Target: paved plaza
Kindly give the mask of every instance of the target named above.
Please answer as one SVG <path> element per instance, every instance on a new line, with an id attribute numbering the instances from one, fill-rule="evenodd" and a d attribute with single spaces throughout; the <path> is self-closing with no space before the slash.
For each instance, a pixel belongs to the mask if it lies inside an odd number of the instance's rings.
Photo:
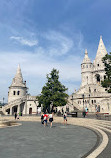
<path id="1" fill-rule="evenodd" d="M 97 139 L 97 135 L 92 131 L 86 128 L 77 126 L 69 125 L 67 127 L 62 125 L 62 124 L 57 123 L 53 125 L 53 128 L 45 127 L 38 122 L 20 122 L 23 124 L 20 126 L 5 128 L 0 129 L 0 158 L 51 158 L 80 158 L 83 156 L 95 146 Z"/>

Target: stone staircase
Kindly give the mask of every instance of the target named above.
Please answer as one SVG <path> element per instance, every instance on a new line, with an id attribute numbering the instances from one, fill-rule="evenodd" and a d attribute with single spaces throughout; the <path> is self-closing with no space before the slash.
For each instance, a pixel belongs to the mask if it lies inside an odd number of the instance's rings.
<path id="1" fill-rule="evenodd" d="M 11 108 L 17 105 L 19 105 L 23 103 L 24 102 L 26 102 L 27 98 L 26 97 L 22 97 L 22 98 L 17 99 L 10 102 L 2 107 L 2 113 L 5 114 L 6 114 L 6 110 Z"/>

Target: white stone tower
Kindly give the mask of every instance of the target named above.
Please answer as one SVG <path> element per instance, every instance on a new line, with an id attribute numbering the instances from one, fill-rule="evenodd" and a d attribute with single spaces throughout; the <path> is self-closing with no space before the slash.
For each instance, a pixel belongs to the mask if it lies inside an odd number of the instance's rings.
<path id="1" fill-rule="evenodd" d="M 23 82 L 23 79 L 20 66 L 19 64 L 17 70 L 15 77 L 13 79 L 11 86 L 9 87 L 8 98 L 8 103 L 17 99 L 19 99 L 25 96 L 26 96 L 27 92 L 26 82 L 27 81 Z"/>
<path id="2" fill-rule="evenodd" d="M 100 36 L 100 39 L 97 52 L 96 57 L 93 64 L 94 65 L 93 76 L 93 83 L 96 84 L 98 83 L 99 84 L 101 80 L 104 80 L 105 76 L 104 63 L 103 64 L 102 59 L 107 53 L 105 46 L 102 39 L 102 36 Z"/>
<path id="3" fill-rule="evenodd" d="M 81 76 L 82 78 L 81 87 L 86 86 L 84 85 L 92 84 L 93 80 L 92 76 L 94 75 L 92 75 L 93 71 L 93 63 L 92 65 L 90 58 L 89 60 L 87 49 L 85 51 L 85 56 L 81 65 Z"/>

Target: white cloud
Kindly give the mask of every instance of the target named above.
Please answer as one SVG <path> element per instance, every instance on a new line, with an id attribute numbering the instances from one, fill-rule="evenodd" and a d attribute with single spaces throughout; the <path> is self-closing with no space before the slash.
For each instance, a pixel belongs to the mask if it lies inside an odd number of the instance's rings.
<path id="1" fill-rule="evenodd" d="M 49 31 L 49 32 L 42 34 L 42 37 L 47 40 L 50 44 L 49 46 L 48 44 L 47 52 L 48 52 L 50 56 L 61 56 L 66 54 L 70 51 L 73 46 L 74 43 L 73 42 L 71 38 L 69 38 L 62 34 L 58 32 L 54 31 Z"/>
<path id="2" fill-rule="evenodd" d="M 38 41 L 36 40 L 28 40 L 22 37 L 18 36 L 12 36 L 9 38 L 17 41 L 23 45 L 26 45 L 31 47 L 37 45 L 38 43 Z"/>
<path id="3" fill-rule="evenodd" d="M 74 39 L 74 40 L 62 34 L 55 31 L 51 31 L 41 35 L 42 40 L 45 45 L 44 45 L 39 42 L 39 46 L 35 48 L 35 49 L 34 53 L 31 52 L 18 50 L 18 52 L 0 52 L 0 56 L 1 60 L 0 65 L 0 80 L 1 78 L 0 86 L 4 91 L 0 94 L 0 98 L 4 97 L 7 98 L 7 94 L 8 88 L 11 84 L 12 80 L 15 75 L 18 63 L 19 64 L 20 64 L 22 71 L 23 76 L 25 81 L 27 81 L 27 85 L 29 88 L 29 92 L 31 95 L 35 95 L 39 94 L 46 81 L 46 74 L 49 74 L 52 69 L 55 68 L 60 71 L 60 80 L 67 88 L 68 86 L 68 91 L 70 94 L 73 93 L 75 88 L 79 88 L 81 78 L 81 74 L 80 65 L 83 58 L 84 57 L 80 55 L 80 49 L 83 49 L 82 42 L 81 38 L 78 37 L 81 35 L 76 35 Z M 17 41 L 21 43 L 25 43 L 26 44 L 28 42 L 24 42 L 23 37 L 17 36 L 13 36 L 9 38 Z M 80 43 L 78 42 L 80 39 Z M 32 46 L 33 44 L 29 45 Z"/>
<path id="4" fill-rule="evenodd" d="M 31 52 L 12 52 L 14 53 L 8 52 L 3 52 L 2 54 L 0 53 L 1 62 L 0 63 L 0 78 L 1 80 L 0 85 L 1 89 L 4 89 L 4 91 L 1 96 L 1 94 L 0 93 L 0 98 L 4 97 L 7 98 L 7 94 L 8 88 L 10 85 L 14 76 L 15 76 L 16 70 L 19 62 L 21 67 L 21 68 L 24 79 L 25 80 L 27 81 L 27 86 L 29 87 L 29 91 L 31 94 L 32 95 L 37 95 L 41 90 L 46 81 L 46 74 L 49 74 L 52 69 L 55 68 L 59 70 L 60 72 L 60 80 L 64 86 L 67 81 L 66 87 L 67 86 L 68 86 L 70 94 L 73 88 L 74 89 L 75 87 L 72 88 L 72 82 L 80 82 L 80 66 L 79 68 L 80 62 L 80 57 L 76 56 L 70 58 L 70 57 L 61 62 L 57 61 L 52 58 L 45 55 L 40 52 L 36 54 L 32 54 Z M 76 88 L 78 86 L 77 84 Z M 8 56 L 7 58 L 5 57 Z"/>

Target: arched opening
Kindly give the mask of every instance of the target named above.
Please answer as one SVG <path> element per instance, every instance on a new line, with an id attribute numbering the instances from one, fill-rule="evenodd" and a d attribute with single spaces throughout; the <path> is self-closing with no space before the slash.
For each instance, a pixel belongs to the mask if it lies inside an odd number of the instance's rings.
<path id="1" fill-rule="evenodd" d="M 17 113 L 18 106 L 16 105 L 17 106 L 13 106 L 12 109 L 12 115 L 16 112 Z"/>
<path id="2" fill-rule="evenodd" d="M 7 114 L 10 114 L 10 109 L 8 109 L 6 110 Z"/>
<path id="3" fill-rule="evenodd" d="M 100 83 L 100 75 L 98 74 L 96 74 L 96 77 L 95 75 L 97 83 Z"/>
<path id="4" fill-rule="evenodd" d="M 16 93 L 16 91 L 13 91 L 13 95 L 17 94 Z"/>
<path id="5" fill-rule="evenodd" d="M 32 108 L 29 108 L 29 114 L 32 114 Z"/>
<path id="6" fill-rule="evenodd" d="M 98 112 L 100 112 L 100 105 L 98 105 Z"/>

